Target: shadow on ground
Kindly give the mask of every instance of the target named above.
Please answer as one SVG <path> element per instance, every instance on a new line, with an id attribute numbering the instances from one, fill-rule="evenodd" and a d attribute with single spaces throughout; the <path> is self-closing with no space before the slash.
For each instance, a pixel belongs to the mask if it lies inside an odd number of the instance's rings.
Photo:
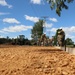
<path id="1" fill-rule="evenodd" d="M 54 53 L 59 52 L 63 52 L 63 50 L 57 49 L 38 49 L 40 50 L 35 50 L 35 52 L 47 53 Z"/>

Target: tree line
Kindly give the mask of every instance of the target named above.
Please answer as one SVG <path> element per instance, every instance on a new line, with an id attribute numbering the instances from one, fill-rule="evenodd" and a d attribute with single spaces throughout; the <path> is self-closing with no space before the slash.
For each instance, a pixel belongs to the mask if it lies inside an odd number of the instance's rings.
<path id="1" fill-rule="evenodd" d="M 26 39 L 24 35 L 20 35 L 16 37 L 18 38 L 9 38 L 9 36 L 8 36 L 5 38 L 0 38 L 0 44 L 6 44 L 19 45 L 37 45 L 37 42 L 40 37 L 41 39 L 41 36 L 43 33 L 44 26 L 43 28 L 44 21 L 43 20 L 39 20 L 39 21 L 35 23 L 31 31 L 31 35 L 32 39 L 30 41 L 27 37 Z M 66 41 L 66 45 L 74 45 L 74 43 L 72 39 L 70 38 L 66 38 L 65 41 Z M 59 29 L 58 28 L 54 36 L 52 37 L 54 37 L 54 41 L 53 45 L 57 45 L 57 33 Z M 45 36 L 48 38 L 49 38 L 49 36 Z"/>
<path id="2" fill-rule="evenodd" d="M 18 38 L 9 38 L 9 36 L 8 36 L 5 38 L 0 38 L 0 44 L 4 44 L 17 45 L 31 45 L 30 41 L 27 37 L 26 39 L 24 35 L 20 35 L 18 36 L 16 37 Z"/>

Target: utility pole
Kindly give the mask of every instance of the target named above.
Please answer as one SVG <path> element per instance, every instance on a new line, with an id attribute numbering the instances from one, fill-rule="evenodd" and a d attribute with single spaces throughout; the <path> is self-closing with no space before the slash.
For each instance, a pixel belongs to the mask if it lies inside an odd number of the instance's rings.
<path id="1" fill-rule="evenodd" d="M 47 20 L 48 16 L 42 16 L 43 20 L 43 34 L 46 34 L 46 23 L 45 25 L 46 22 L 46 18 Z"/>

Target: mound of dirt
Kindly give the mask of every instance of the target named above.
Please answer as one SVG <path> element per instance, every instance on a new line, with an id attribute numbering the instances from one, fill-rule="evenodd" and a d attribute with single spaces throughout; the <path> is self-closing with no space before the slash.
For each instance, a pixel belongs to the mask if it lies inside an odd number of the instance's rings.
<path id="1" fill-rule="evenodd" d="M 63 51 L 54 47 L 37 47 L 31 46 L 33 47 L 29 46 L 11 46 L 6 47 L 1 47 L 0 50 L 0 75 L 75 75 L 75 56 L 65 52 L 66 51 Z"/>

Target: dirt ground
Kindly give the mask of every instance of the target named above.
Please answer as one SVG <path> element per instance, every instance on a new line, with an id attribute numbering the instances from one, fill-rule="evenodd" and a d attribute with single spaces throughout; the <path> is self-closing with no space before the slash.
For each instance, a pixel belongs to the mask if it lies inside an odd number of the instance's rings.
<path id="1" fill-rule="evenodd" d="M 75 56 L 67 53 L 64 51 L 58 49 L 54 47 L 43 47 L 27 46 L 12 46 L 8 45 L 10 46 L 0 46 L 0 75 L 75 75 Z"/>

